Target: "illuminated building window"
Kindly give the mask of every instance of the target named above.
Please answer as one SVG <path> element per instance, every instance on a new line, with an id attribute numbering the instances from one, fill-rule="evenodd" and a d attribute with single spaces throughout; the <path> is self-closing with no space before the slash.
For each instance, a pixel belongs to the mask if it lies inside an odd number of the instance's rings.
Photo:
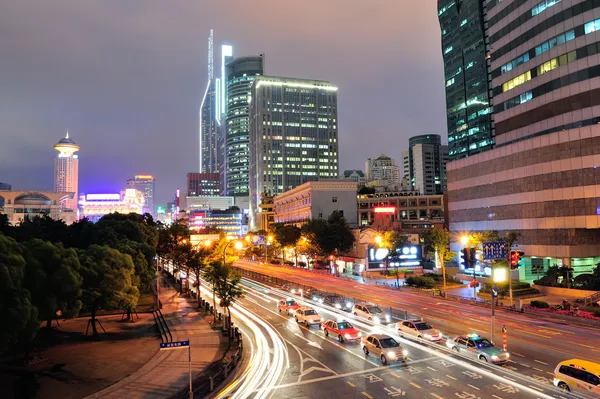
<path id="1" fill-rule="evenodd" d="M 528 71 L 527 72 L 520 75 L 510 80 L 502 85 L 503 91 L 504 92 L 508 91 L 530 80 L 531 80 L 531 73 L 532 72 Z"/>

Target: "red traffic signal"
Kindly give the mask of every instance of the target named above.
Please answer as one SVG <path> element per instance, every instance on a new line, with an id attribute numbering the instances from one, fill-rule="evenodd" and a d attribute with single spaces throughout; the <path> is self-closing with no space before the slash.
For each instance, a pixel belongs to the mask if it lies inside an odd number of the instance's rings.
<path id="1" fill-rule="evenodd" d="M 521 261 L 523 257 L 526 254 L 522 251 L 516 251 L 514 250 L 510 252 L 510 264 L 511 270 L 514 270 L 522 266 Z"/>

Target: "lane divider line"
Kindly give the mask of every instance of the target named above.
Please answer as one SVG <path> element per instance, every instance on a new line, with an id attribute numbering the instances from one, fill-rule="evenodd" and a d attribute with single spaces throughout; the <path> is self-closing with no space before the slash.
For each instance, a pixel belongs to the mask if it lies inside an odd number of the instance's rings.
<path id="1" fill-rule="evenodd" d="M 371 399 L 373 399 L 373 396 L 369 395 L 368 393 L 363 391 L 362 393 L 361 391 L 362 395 L 363 395 L 368 398 Z"/>

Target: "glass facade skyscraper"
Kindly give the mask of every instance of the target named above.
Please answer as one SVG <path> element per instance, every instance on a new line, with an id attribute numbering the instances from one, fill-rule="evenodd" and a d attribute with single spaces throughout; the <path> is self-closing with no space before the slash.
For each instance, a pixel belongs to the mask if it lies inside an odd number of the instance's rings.
<path id="1" fill-rule="evenodd" d="M 333 86 L 330 82 L 279 77 L 263 76 L 256 78 L 252 87 L 252 98 L 250 110 L 250 194 L 251 218 L 256 216 L 261 195 L 274 196 L 295 188 L 309 181 L 337 178 L 339 174 L 339 167 L 337 115 L 337 87 Z"/>
<path id="2" fill-rule="evenodd" d="M 494 138 L 488 80 L 488 66 L 486 36 L 484 20 L 486 12 L 482 0 L 438 0 L 438 16 L 442 34 L 442 52 L 444 61 L 449 159 L 454 160 L 462 158 L 491 149 L 494 145 Z"/>
<path id="3" fill-rule="evenodd" d="M 263 55 L 253 56 L 236 58 L 226 64 L 225 69 L 226 93 L 225 122 L 226 126 L 224 139 L 225 173 L 225 196 L 249 196 L 249 112 L 252 84 L 255 78 L 263 74 Z"/>

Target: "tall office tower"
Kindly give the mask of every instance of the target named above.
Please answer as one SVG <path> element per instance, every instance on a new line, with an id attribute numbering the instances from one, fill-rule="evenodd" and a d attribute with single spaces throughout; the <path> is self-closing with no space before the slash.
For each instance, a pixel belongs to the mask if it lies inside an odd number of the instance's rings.
<path id="1" fill-rule="evenodd" d="M 403 164 L 404 176 L 407 177 L 412 187 L 424 195 L 428 195 L 443 194 L 446 189 L 446 165 L 448 161 L 448 146 L 441 144 L 441 139 L 440 135 L 430 134 L 411 137 L 409 140 L 409 149 L 403 152 Z"/>
<path id="2" fill-rule="evenodd" d="M 493 91 L 496 149 L 448 164 L 448 198 L 450 229 L 456 232 L 498 230 L 501 236 L 508 231 L 519 232 L 518 249 L 526 253 L 525 266 L 517 270 L 520 279 L 531 281 L 551 265 L 569 266 L 575 269 L 571 276 L 589 272 L 600 260 L 600 220 L 598 204 L 600 175 L 600 82 L 600 1 L 563 0 L 507 1 L 487 1 L 488 30 L 491 49 L 491 87 Z M 461 245 L 455 242 L 453 251 Z"/>
<path id="3" fill-rule="evenodd" d="M 218 172 L 220 176 L 220 190 L 222 195 L 226 195 L 227 185 L 227 156 L 226 151 L 227 135 L 226 112 L 228 103 L 226 86 L 227 78 L 227 70 L 226 66 L 233 58 L 233 47 L 229 45 L 222 45 L 221 50 L 221 54 L 220 77 L 215 79 L 215 84 L 216 102 L 215 113 L 217 121 L 217 146 Z"/>
<path id="4" fill-rule="evenodd" d="M 219 181 L 219 173 L 187 173 L 187 196 L 203 196 L 207 195 L 216 196 L 220 194 Z"/>
<path id="5" fill-rule="evenodd" d="M 135 188 L 143 194 L 144 200 L 144 213 L 149 213 L 155 216 L 154 201 L 155 181 L 155 177 L 151 175 L 136 175 L 132 178 L 127 178 L 127 188 Z"/>
<path id="6" fill-rule="evenodd" d="M 249 143 L 249 113 L 252 83 L 256 77 L 263 74 L 263 55 L 236 58 L 226 64 L 226 88 L 227 96 L 225 149 L 226 165 L 225 169 L 226 195 L 238 197 L 249 197 L 249 158 L 250 154 Z"/>
<path id="7" fill-rule="evenodd" d="M 443 53 L 446 93 L 446 108 L 449 154 L 450 160 L 460 159 L 492 148 L 494 144 L 494 137 L 488 81 L 488 68 L 486 36 L 484 20 L 485 12 L 483 0 L 438 0 L 438 16 L 442 34 L 442 49 Z"/>
<path id="8" fill-rule="evenodd" d="M 255 77 L 252 87 L 252 100 L 250 104 L 250 183 L 251 218 L 255 220 L 261 195 L 274 196 L 294 188 L 309 181 L 339 177 L 339 171 L 337 105 L 337 88 L 329 82 L 312 80 L 266 76 Z"/>
<path id="9" fill-rule="evenodd" d="M 382 153 L 379 157 L 374 159 L 368 158 L 365 163 L 366 179 L 366 183 L 377 181 L 383 182 L 382 185 L 393 184 L 400 184 L 400 168 L 395 164 L 395 160 Z"/>
<path id="10" fill-rule="evenodd" d="M 209 173 L 213 173 L 218 172 L 218 161 L 217 152 L 218 148 L 217 139 L 217 130 L 218 126 L 217 117 L 217 108 L 216 83 L 213 75 L 214 71 L 213 62 L 213 30 L 211 30 L 208 45 L 208 78 L 199 113 L 200 145 L 200 172 Z"/>
<path id="11" fill-rule="evenodd" d="M 55 160 L 54 175 L 54 192 L 72 192 L 76 194 L 70 199 L 65 199 L 61 204 L 61 208 L 70 210 L 74 212 L 77 212 L 78 190 L 78 156 L 75 154 L 80 148 L 69 136 L 68 130 L 65 137 L 54 145 L 54 149 L 59 153 Z"/>

